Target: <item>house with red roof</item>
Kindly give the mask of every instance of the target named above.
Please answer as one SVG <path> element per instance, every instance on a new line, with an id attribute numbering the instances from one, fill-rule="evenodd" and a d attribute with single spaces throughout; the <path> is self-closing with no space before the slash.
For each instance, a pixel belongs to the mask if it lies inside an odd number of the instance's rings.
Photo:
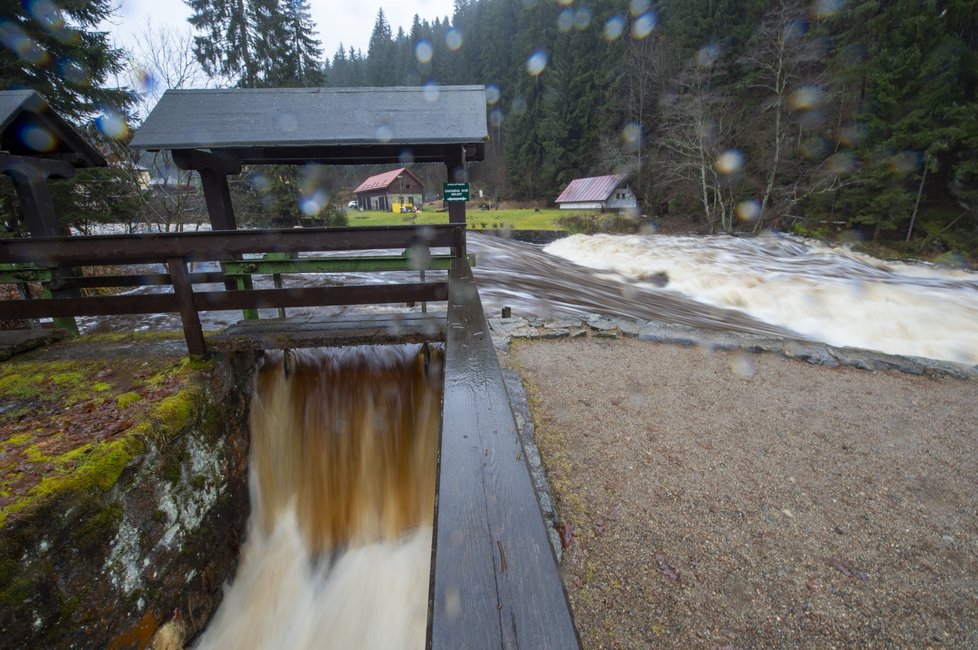
<path id="1" fill-rule="evenodd" d="M 424 188 L 422 183 L 412 172 L 405 168 L 400 168 L 369 177 L 354 190 L 359 209 L 366 210 L 393 211 L 400 211 L 401 206 L 418 206 L 422 205 Z"/>
<path id="2" fill-rule="evenodd" d="M 556 202 L 561 210 L 597 210 L 603 212 L 633 210 L 638 208 L 638 203 L 636 195 L 627 184 L 627 177 L 623 175 L 609 175 L 596 177 L 581 178 L 573 180 L 569 184 L 557 198 Z"/>

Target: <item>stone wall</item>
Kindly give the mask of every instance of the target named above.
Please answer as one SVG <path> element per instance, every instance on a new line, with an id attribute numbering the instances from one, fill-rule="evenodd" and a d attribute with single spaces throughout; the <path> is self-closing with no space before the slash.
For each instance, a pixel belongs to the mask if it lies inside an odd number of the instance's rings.
<path id="1" fill-rule="evenodd" d="M 222 598 L 224 584 L 233 576 L 248 514 L 248 447 L 247 412 L 255 358 L 240 356 L 214 362 L 197 385 L 186 387 L 178 413 L 181 426 L 172 429 L 154 428 L 152 434 L 129 437 L 119 451 L 129 455 L 121 475 L 111 484 L 83 483 L 8 519 L 0 530 L 0 637 L 20 647 L 77 647 L 142 648 L 163 635 L 178 647 L 201 631 Z"/>

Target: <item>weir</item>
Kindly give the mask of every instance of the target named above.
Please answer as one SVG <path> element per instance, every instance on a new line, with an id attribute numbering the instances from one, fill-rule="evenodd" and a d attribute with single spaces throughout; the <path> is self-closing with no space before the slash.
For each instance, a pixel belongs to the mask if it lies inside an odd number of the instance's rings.
<path id="1" fill-rule="evenodd" d="M 435 98 L 420 88 L 168 91 L 131 141 L 134 148 L 170 151 L 179 167 L 199 171 L 214 232 L 110 237 L 44 237 L 0 243 L 0 282 L 42 281 L 59 290 L 109 286 L 171 286 L 173 292 L 93 297 L 51 294 L 52 298 L 0 302 L 10 318 L 179 312 L 190 356 L 268 350 L 258 381 L 252 421 L 252 513 L 249 548 L 244 554 L 235 587 L 204 640 L 216 647 L 363 647 L 403 647 L 422 643 L 431 648 L 575 648 L 580 645 L 526 463 L 466 250 L 464 201 L 448 203 L 448 224 L 414 227 L 237 231 L 227 180 L 246 164 L 338 164 L 444 162 L 449 182 L 465 182 L 465 161 L 482 159 L 487 138 L 484 87 L 442 87 Z M 251 317 L 261 308 L 446 302 L 447 310 L 419 314 L 416 310 L 347 318 L 257 321 L 208 341 L 200 325 L 199 310 L 243 310 Z M 421 275 L 417 281 L 346 286 L 253 289 L 252 273 L 327 272 L 354 263 L 335 257 L 366 250 L 388 251 L 384 259 L 368 262 Z M 67 266 L 166 264 L 166 273 L 112 271 L 97 279 L 50 272 Z M 377 604 L 392 601 L 407 605 L 388 614 L 412 640 L 403 642 L 378 635 Z M 349 345 L 407 342 L 427 347 L 378 353 Z M 193 272 L 195 262 L 219 261 L 221 271 Z M 382 579 L 370 588 L 360 569 L 379 569 Z M 352 619 L 365 624 L 345 637 L 342 625 Z M 295 615 L 313 623 L 309 629 L 288 625 Z M 268 586 L 301 584 L 298 600 L 286 596 L 296 590 Z M 202 283 L 223 284 L 223 290 L 194 288 Z M 332 347 L 315 355 L 294 349 Z M 258 614 L 271 609 L 272 618 L 258 623 Z M 432 281 L 428 269 L 448 276 Z M 405 580 L 391 578 L 407 567 Z M 265 565 L 262 557 L 283 561 Z"/>

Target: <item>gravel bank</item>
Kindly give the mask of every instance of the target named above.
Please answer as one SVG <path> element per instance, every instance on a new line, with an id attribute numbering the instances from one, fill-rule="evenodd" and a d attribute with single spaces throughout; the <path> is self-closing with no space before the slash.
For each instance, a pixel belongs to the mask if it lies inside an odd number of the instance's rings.
<path id="1" fill-rule="evenodd" d="M 558 515 L 574 534 L 561 567 L 583 642 L 587 648 L 978 647 L 978 381 L 814 365 L 777 354 L 761 354 L 582 336 L 575 338 L 514 342 L 502 361 L 520 371 L 530 397 L 538 444 L 554 490 Z"/>

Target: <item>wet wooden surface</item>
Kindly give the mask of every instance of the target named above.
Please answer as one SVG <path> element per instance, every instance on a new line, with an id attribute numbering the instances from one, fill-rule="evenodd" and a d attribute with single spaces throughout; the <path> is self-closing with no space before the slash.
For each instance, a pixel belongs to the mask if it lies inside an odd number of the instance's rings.
<path id="1" fill-rule="evenodd" d="M 256 349 L 277 349 L 356 345 L 435 342 L 445 340 L 445 312 L 428 314 L 420 313 L 364 314 L 324 317 L 320 316 L 292 317 L 285 319 L 242 321 L 228 328 L 210 339 L 211 350 L 240 351 Z"/>
<path id="2" fill-rule="evenodd" d="M 439 462 L 428 646 L 435 648 L 578 648 L 579 642 L 520 443 L 509 402 L 471 269 L 462 259 L 451 267 L 442 430 Z"/>

